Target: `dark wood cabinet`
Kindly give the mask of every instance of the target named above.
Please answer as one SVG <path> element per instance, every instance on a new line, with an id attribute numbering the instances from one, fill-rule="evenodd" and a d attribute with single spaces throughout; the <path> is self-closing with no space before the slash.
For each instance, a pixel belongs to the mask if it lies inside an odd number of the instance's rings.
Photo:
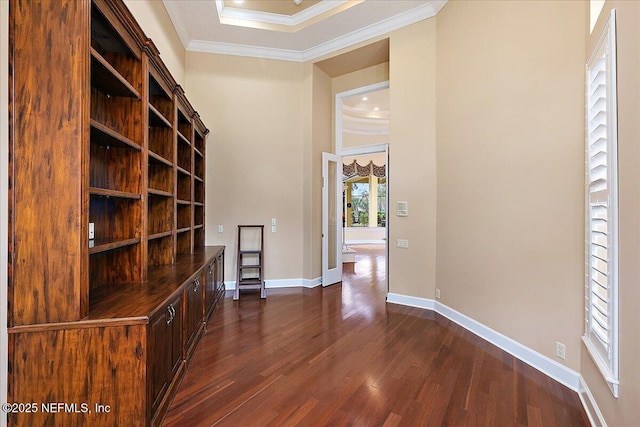
<path id="1" fill-rule="evenodd" d="M 184 291 L 184 297 L 186 305 L 185 320 L 185 330 L 184 349 L 185 353 L 190 353 L 193 349 L 199 338 L 202 331 L 204 318 L 203 313 L 203 292 L 204 288 L 202 280 L 202 272 L 198 276 L 189 282 Z"/>
<path id="2" fill-rule="evenodd" d="M 184 363 L 182 347 L 183 313 L 182 295 L 177 295 L 149 320 L 149 362 L 151 375 L 149 379 L 150 387 L 151 416 L 157 419 L 163 417 L 164 413 L 159 413 L 158 409 L 162 408 L 166 411 L 166 405 L 161 405 L 167 396 L 167 393 L 172 387 L 174 381 L 181 372 Z"/>
<path id="3" fill-rule="evenodd" d="M 205 321 L 211 316 L 217 303 L 224 297 L 225 290 L 224 279 L 224 254 L 222 252 L 206 266 L 204 274 L 205 278 L 205 302 L 204 306 L 205 314 Z"/>
<path id="4" fill-rule="evenodd" d="M 205 247 L 205 153 L 208 130 L 166 67 L 154 43 L 145 34 L 121 0 L 9 0 L 9 84 L 10 140 L 8 301 L 9 347 L 9 400 L 15 402 L 85 402 L 110 406 L 108 413 L 61 413 L 9 414 L 9 425 L 160 425 L 178 383 L 215 304 L 205 303 L 208 267 L 223 260 L 224 246 Z"/>
<path id="5" fill-rule="evenodd" d="M 224 252 L 220 252 L 217 257 L 214 270 L 214 274 L 216 290 L 216 303 L 221 300 L 224 296 L 226 290 L 224 280 Z"/>

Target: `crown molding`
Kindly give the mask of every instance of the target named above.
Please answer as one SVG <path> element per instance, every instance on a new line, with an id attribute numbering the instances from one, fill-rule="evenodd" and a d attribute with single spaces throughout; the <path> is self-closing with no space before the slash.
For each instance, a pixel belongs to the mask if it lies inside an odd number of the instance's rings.
<path id="1" fill-rule="evenodd" d="M 343 114 L 350 117 L 354 118 L 377 119 L 389 119 L 389 110 L 373 110 L 369 108 L 360 108 L 348 106 L 343 104 Z M 373 114 L 377 115 L 377 117 L 372 117 L 368 115 Z"/>
<path id="2" fill-rule="evenodd" d="M 264 23 L 294 27 L 298 26 L 316 17 L 331 11 L 347 3 L 347 0 L 336 0 L 329 2 L 322 1 L 299 12 L 293 15 L 286 15 L 246 9 L 225 6 L 224 0 L 215 0 L 216 7 L 221 23 L 227 18 L 235 20 Z"/>
<path id="3" fill-rule="evenodd" d="M 300 51 L 245 45 L 227 43 L 213 42 L 202 40 L 192 40 L 187 47 L 186 51 L 229 55 L 267 59 L 280 60 L 294 62 L 304 62 Z"/>
<path id="4" fill-rule="evenodd" d="M 297 62 L 305 62 L 310 61 L 373 38 L 384 35 L 401 28 L 435 16 L 446 5 L 447 0 L 434 0 L 430 2 L 390 18 L 368 26 L 348 34 L 341 36 L 308 49 L 299 51 L 275 48 L 215 42 L 200 40 L 191 40 L 186 45 L 186 51 L 241 56 Z M 182 33 L 186 29 L 175 26 L 184 44 Z M 165 6 L 170 5 L 165 2 Z"/>
<path id="5" fill-rule="evenodd" d="M 389 136 L 390 134 L 389 130 L 388 129 L 384 130 L 362 130 L 352 129 L 344 127 L 342 131 L 346 134 L 349 134 L 365 136 Z"/>
<path id="6" fill-rule="evenodd" d="M 432 17 L 437 15 L 438 11 L 444 6 L 447 0 L 434 0 L 430 2 L 408 11 L 404 12 L 393 17 L 368 26 L 348 34 L 339 37 L 306 50 L 302 52 L 305 62 L 327 55 L 348 47 L 391 32 L 404 27 Z"/>
<path id="7" fill-rule="evenodd" d="M 390 121 L 388 119 L 374 118 L 365 118 L 343 115 L 343 120 L 342 131 L 347 134 L 366 135 L 378 136 L 383 135 L 389 135 L 389 125 Z"/>

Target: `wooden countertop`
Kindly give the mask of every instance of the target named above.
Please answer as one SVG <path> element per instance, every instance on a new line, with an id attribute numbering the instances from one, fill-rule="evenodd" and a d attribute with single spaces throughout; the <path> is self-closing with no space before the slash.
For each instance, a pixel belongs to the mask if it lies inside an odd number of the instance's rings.
<path id="1" fill-rule="evenodd" d="M 211 261 L 224 251 L 225 246 L 208 246 L 197 249 L 193 254 L 179 255 L 174 264 L 154 267 L 150 267 L 148 271 L 148 280 L 143 283 L 135 283 L 107 286 L 94 290 L 90 296 L 90 309 L 87 317 L 78 321 L 17 326 L 8 329 L 8 333 L 33 332 L 48 330 L 73 329 L 89 328 L 99 326 L 109 326 L 147 324 L 151 316 L 158 310 L 164 309 L 164 305 L 177 295 L 183 285 L 193 279 Z"/>

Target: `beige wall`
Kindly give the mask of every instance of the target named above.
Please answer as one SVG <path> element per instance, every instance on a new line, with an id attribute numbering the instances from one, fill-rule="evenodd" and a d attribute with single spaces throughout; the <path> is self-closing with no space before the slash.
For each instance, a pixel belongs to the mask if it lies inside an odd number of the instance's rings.
<path id="1" fill-rule="evenodd" d="M 332 91 L 333 97 L 335 100 L 335 94 L 389 80 L 389 63 L 387 62 L 336 77 L 332 79 Z"/>
<path id="2" fill-rule="evenodd" d="M 424 298 L 433 298 L 435 292 L 436 254 L 436 61 L 436 19 L 429 19 L 390 33 L 390 126 L 388 191 L 390 208 L 388 217 L 389 237 L 389 291 L 394 293 Z M 395 217 L 395 205 L 397 201 L 409 201 L 409 217 Z M 396 249 L 396 239 L 409 239 L 409 249 Z"/>
<path id="3" fill-rule="evenodd" d="M 177 82 L 184 87 L 185 83 L 185 50 L 162 2 L 158 0 L 124 0 L 124 2 L 130 10 L 140 25 L 147 36 L 152 39 L 154 43 L 160 52 L 161 58 Z"/>
<path id="4" fill-rule="evenodd" d="M 304 205 L 303 182 L 303 157 L 307 134 L 308 95 L 307 72 L 305 64 L 261 59 L 187 52 L 187 91 L 192 102 L 200 112 L 203 121 L 212 131 L 207 141 L 206 190 L 206 243 L 227 245 L 226 280 L 234 280 L 237 224 L 265 224 L 265 276 L 267 280 L 303 278 L 303 213 Z M 277 218 L 277 233 L 271 233 L 271 218 Z M 224 233 L 217 233 L 218 224 L 224 226 Z"/>
<path id="5" fill-rule="evenodd" d="M 8 355 L 6 350 L 8 345 L 7 328 L 7 263 L 3 261 L 8 259 L 8 249 L 7 245 L 8 239 L 8 157 L 8 94 L 6 89 L 8 80 L 8 29 L 9 25 L 8 14 L 8 1 L 0 1 L 0 84 L 4 85 L 0 93 L 0 243 L 0 268 L 0 372 L 0 403 L 7 402 L 7 382 Z M 6 426 L 6 416 L 0 416 L 0 426 Z"/>
<path id="6" fill-rule="evenodd" d="M 581 337 L 583 325 L 584 248 L 583 209 L 584 186 L 584 25 L 586 21 L 586 3 L 574 1 L 507 2 L 503 1 L 466 2 L 453 0 L 438 15 L 437 137 L 438 181 L 437 216 L 437 281 L 443 303 L 529 347 L 577 371 L 580 367 Z M 566 362 L 555 357 L 555 341 L 566 344 Z"/>
<path id="7" fill-rule="evenodd" d="M 636 426 L 640 421 L 640 370 L 638 366 L 640 359 L 640 311 L 637 306 L 640 301 L 640 248 L 638 244 L 640 232 L 640 149 L 638 142 L 640 131 L 640 16 L 640 2 L 618 1 L 607 1 L 592 36 L 587 36 L 587 49 L 585 61 L 595 43 L 612 8 L 617 10 L 617 60 L 619 203 L 619 369 L 620 376 L 619 399 L 614 397 L 584 347 L 581 348 L 582 374 L 609 426 Z M 589 34 L 589 27 L 585 24 L 583 34 Z"/>

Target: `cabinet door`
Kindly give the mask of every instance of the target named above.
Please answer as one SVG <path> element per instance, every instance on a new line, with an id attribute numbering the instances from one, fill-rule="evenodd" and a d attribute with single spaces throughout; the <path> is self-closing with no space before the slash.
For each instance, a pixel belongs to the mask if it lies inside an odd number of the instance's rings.
<path id="1" fill-rule="evenodd" d="M 186 311 L 184 316 L 186 320 L 185 329 L 185 356 L 191 353 L 192 347 L 200 331 L 203 318 L 203 288 L 201 280 L 201 271 L 198 276 L 194 279 L 189 284 L 185 289 L 185 293 Z"/>
<path id="2" fill-rule="evenodd" d="M 183 324 L 182 320 L 183 318 L 183 309 L 182 298 L 180 295 L 172 304 L 174 312 L 174 320 L 169 325 L 169 332 L 168 336 L 170 343 L 171 357 L 170 355 L 171 377 L 173 377 L 178 371 L 184 360 L 182 344 Z"/>
<path id="3" fill-rule="evenodd" d="M 181 303 L 181 294 L 167 305 L 150 320 L 149 343 L 149 358 L 151 378 L 149 380 L 151 388 L 152 415 L 156 412 L 171 383 L 174 375 L 182 362 L 181 341 L 182 328 Z"/>
<path id="4" fill-rule="evenodd" d="M 215 274 L 216 287 L 217 293 L 217 300 L 222 299 L 224 296 L 225 291 L 224 276 L 224 251 L 218 257 L 216 261 L 215 270 L 214 274 Z"/>
<path id="5" fill-rule="evenodd" d="M 206 320 L 211 314 L 213 310 L 215 303 L 217 295 L 217 290 L 215 274 L 216 264 L 215 260 L 210 262 L 207 266 L 205 270 L 205 306 Z"/>

